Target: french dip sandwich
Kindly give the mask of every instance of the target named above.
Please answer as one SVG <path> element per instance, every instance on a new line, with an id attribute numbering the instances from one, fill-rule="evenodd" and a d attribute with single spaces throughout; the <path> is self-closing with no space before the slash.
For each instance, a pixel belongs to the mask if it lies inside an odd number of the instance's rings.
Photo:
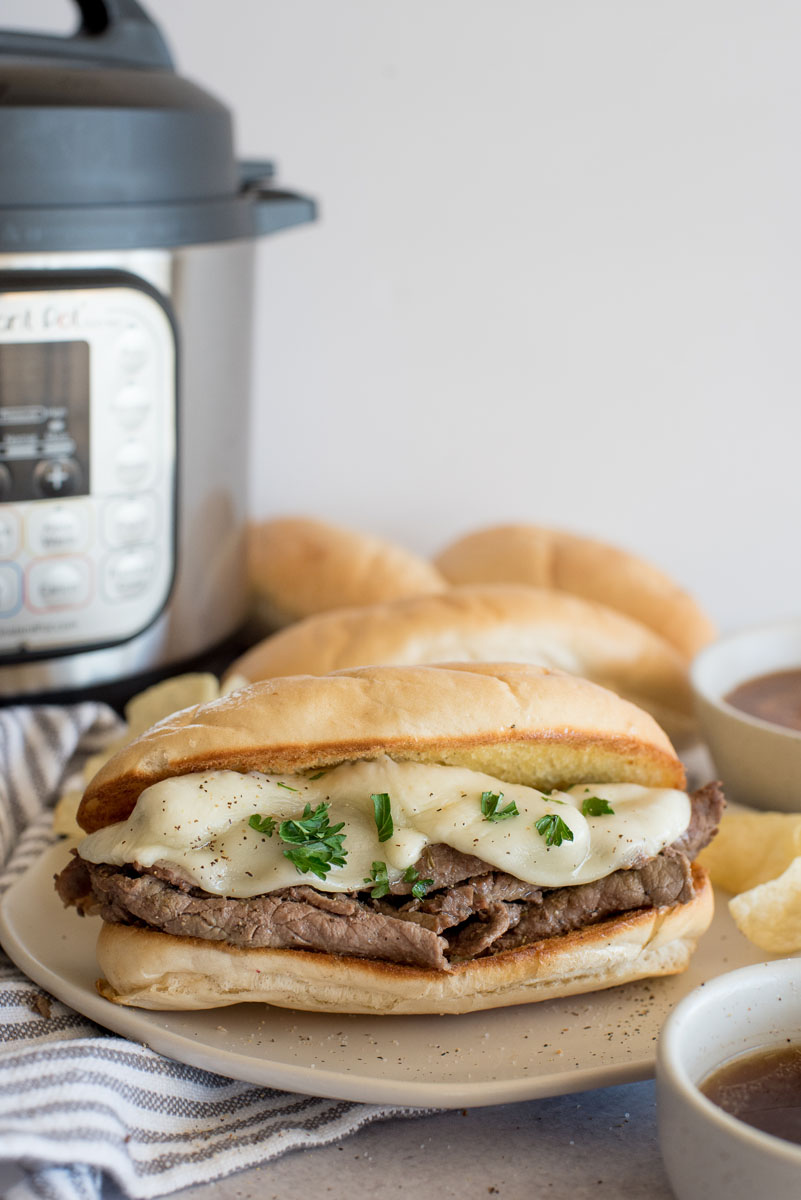
<path id="1" fill-rule="evenodd" d="M 88 835 L 55 883 L 64 902 L 104 918 L 98 944 L 102 994 L 115 1002 L 155 1009 L 192 1009 L 255 1001 L 298 1009 L 362 1013 L 456 1013 L 568 995 L 683 970 L 712 915 L 712 887 L 692 860 L 714 833 L 724 801 L 715 784 L 687 796 L 683 769 L 665 735 L 648 714 L 589 681 L 530 664 L 479 664 L 348 669 L 322 677 L 292 676 L 265 681 L 163 720 L 111 759 L 90 783 L 79 808 L 78 821 Z"/>

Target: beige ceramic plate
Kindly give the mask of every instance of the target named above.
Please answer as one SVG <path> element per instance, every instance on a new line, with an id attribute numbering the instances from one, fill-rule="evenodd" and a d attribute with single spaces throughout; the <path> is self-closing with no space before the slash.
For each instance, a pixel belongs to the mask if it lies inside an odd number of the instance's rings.
<path id="1" fill-rule="evenodd" d="M 63 908 L 53 889 L 52 877 L 65 863 L 64 843 L 49 850 L 6 894 L 0 907 L 0 939 L 7 953 L 28 976 L 53 995 L 96 1022 L 179 1061 L 242 1080 L 303 1093 L 373 1103 L 457 1108 L 511 1102 L 648 1078 L 654 1075 L 656 1038 L 665 1016 L 681 997 L 702 982 L 731 969 L 759 961 L 765 956 L 735 929 L 725 903 L 719 903 L 714 924 L 702 940 L 689 971 L 675 978 L 642 982 L 584 996 L 461 1016 L 385 1017 L 322 1015 L 244 1004 L 206 1012 L 158 1013 L 113 1006 L 96 994 L 94 945 L 99 922 Z"/>

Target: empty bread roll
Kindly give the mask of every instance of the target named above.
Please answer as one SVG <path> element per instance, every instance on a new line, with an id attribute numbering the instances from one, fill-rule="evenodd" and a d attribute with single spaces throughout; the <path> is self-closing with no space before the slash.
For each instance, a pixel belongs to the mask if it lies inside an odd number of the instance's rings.
<path id="1" fill-rule="evenodd" d="M 255 616 L 267 628 L 278 628 L 313 614 L 356 604 L 366 604 L 444 590 L 447 585 L 438 570 L 424 558 L 383 538 L 330 524 L 313 518 L 296 516 L 251 523 L 248 535 L 249 577 Z"/>
<path id="2" fill-rule="evenodd" d="M 575 534 L 526 524 L 510 524 L 479 530 L 458 540 L 441 552 L 434 563 L 452 585 L 513 582 L 562 590 L 607 605 L 641 622 L 662 636 L 689 659 L 716 636 L 715 627 L 696 602 L 660 569 L 621 548 Z"/>

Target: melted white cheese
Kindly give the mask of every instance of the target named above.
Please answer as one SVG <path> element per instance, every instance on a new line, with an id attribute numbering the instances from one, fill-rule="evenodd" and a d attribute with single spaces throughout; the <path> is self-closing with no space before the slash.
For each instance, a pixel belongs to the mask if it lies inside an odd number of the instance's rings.
<path id="1" fill-rule="evenodd" d="M 148 867 L 168 863 L 194 884 L 218 896 L 246 897 L 305 882 L 330 893 L 361 888 L 375 861 L 387 863 L 391 882 L 417 860 L 427 844 L 447 843 L 531 884 L 550 887 L 589 882 L 661 851 L 687 829 L 691 813 L 688 795 L 678 790 L 646 788 L 635 784 L 584 784 L 550 795 L 467 769 L 382 759 L 339 766 L 316 778 L 218 771 L 189 774 L 161 781 L 142 792 L 129 819 L 107 827 L 83 839 L 78 853 L 89 862 Z M 290 848 L 275 831 L 270 838 L 248 826 L 253 814 L 282 820 L 301 817 L 305 804 L 315 807 L 325 801 L 331 826 L 344 821 L 346 865 L 331 868 L 325 880 L 300 872 L 283 852 Z M 379 843 L 371 794 L 389 793 L 394 829 L 391 839 Z M 535 823 L 548 814 L 557 814 L 573 833 L 573 840 L 549 846 Z M 481 813 L 482 792 L 502 793 L 499 809 L 514 802 L 519 814 L 493 823 Z M 607 800 L 614 813 L 595 817 L 582 815 L 582 801 L 590 796 Z"/>

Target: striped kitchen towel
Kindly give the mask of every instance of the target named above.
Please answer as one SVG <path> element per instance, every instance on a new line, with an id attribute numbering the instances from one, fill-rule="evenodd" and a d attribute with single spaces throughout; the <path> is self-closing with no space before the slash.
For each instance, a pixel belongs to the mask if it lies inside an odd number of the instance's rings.
<path id="1" fill-rule="evenodd" d="M 100 1200 L 105 1173 L 130 1197 L 156 1197 L 263 1163 L 291 1149 L 316 1146 L 335 1141 L 367 1123 L 395 1115 L 411 1116 L 423 1111 L 319 1099 L 241 1083 L 168 1060 L 140 1044 L 108 1033 L 43 992 L 0 953 L 0 1160 L 21 1165 L 26 1177 L 7 1194 L 7 1200 L 30 1200 L 35 1197 L 65 1200 Z M 51 808 L 84 760 L 121 732 L 119 719 L 103 704 L 85 703 L 71 707 L 0 708 L 0 895 L 52 843 Z"/>

